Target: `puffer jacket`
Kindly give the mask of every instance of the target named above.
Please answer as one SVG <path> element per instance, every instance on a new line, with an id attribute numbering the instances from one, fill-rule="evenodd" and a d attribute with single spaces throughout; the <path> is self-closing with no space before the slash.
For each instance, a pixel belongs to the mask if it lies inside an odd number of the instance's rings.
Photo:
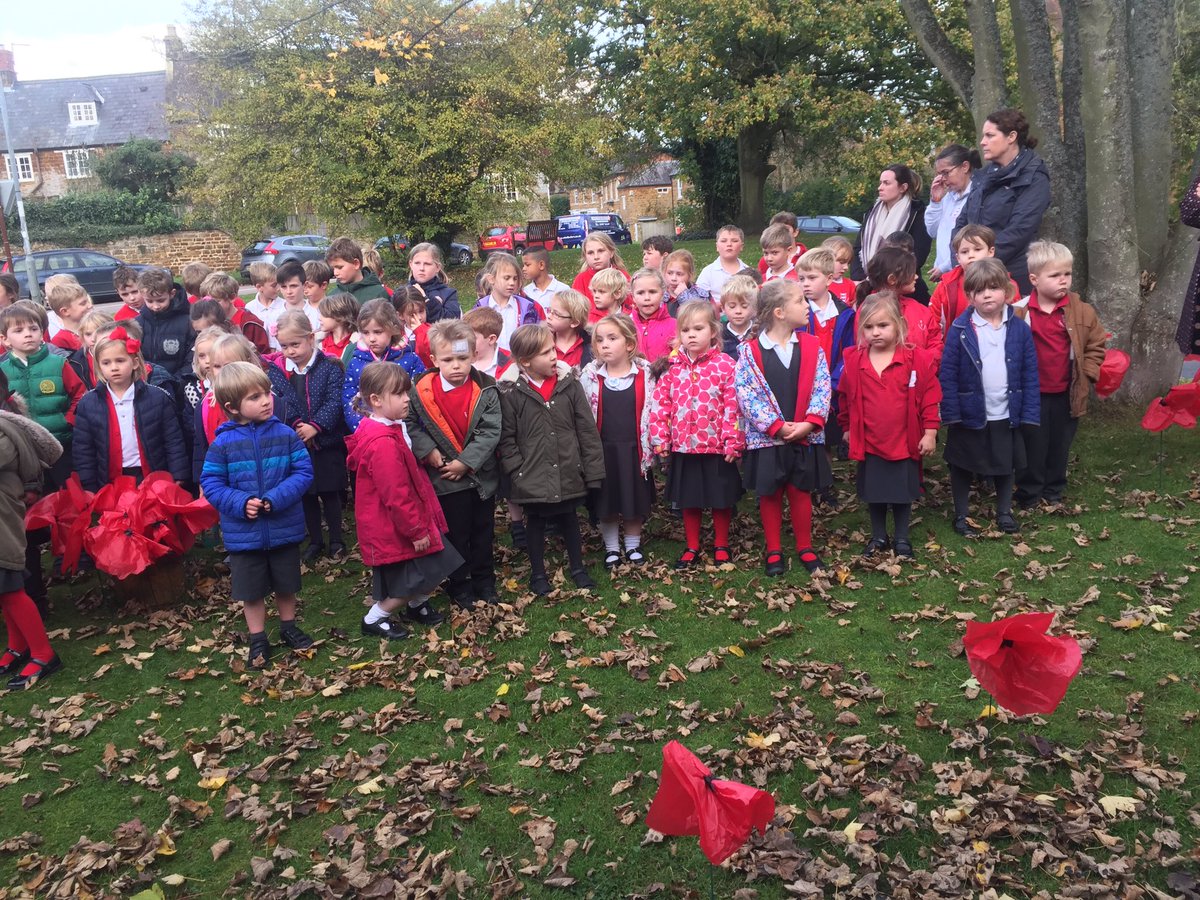
<path id="1" fill-rule="evenodd" d="M 145 468 L 150 471 L 167 471 L 175 481 L 183 482 L 191 478 L 189 459 L 174 403 L 167 392 L 138 379 L 133 385 L 134 425 Z M 103 384 L 83 396 L 77 408 L 72 453 L 74 465 L 84 489 L 95 492 L 110 481 L 110 455 L 116 448 L 110 445 L 110 400 L 107 386 Z"/>
<path id="2" fill-rule="evenodd" d="M 669 354 L 677 334 L 676 320 L 672 317 L 666 303 L 663 303 L 655 313 L 647 319 L 643 319 L 635 307 L 632 318 L 638 337 L 638 348 L 647 359 L 652 361 Z"/>
<path id="3" fill-rule="evenodd" d="M 987 423 L 986 404 L 982 381 L 982 365 L 978 339 L 971 321 L 973 310 L 966 310 L 952 325 L 944 349 L 939 372 L 939 380 L 942 387 L 941 420 L 944 425 L 958 425 L 975 430 L 984 429 Z M 1040 396 L 1036 352 L 1029 326 L 1014 314 L 1012 307 L 1005 307 L 1005 317 L 1008 324 L 1005 341 L 1009 422 L 1011 427 L 1040 424 Z"/>
<path id="4" fill-rule="evenodd" d="M 655 387 L 657 382 L 649 363 L 643 359 L 635 357 L 632 361 L 637 378 L 642 378 L 642 386 L 640 390 L 636 384 L 630 389 L 641 392 L 642 403 L 638 426 L 639 442 L 639 461 L 641 471 L 645 474 L 650 470 L 654 457 L 650 442 L 650 425 Z M 606 367 L 602 361 L 593 361 L 582 369 L 579 376 L 580 380 L 599 430 L 602 423 L 602 414 L 601 404 L 603 381 L 600 372 Z"/>
<path id="5" fill-rule="evenodd" d="M 650 442 L 656 452 L 668 451 L 699 454 L 740 455 L 745 446 L 745 436 L 739 425 L 737 398 L 734 387 L 735 363 L 720 347 L 712 347 L 694 361 L 682 350 L 671 358 L 669 367 L 655 385 L 650 423 Z"/>
<path id="6" fill-rule="evenodd" d="M 86 392 L 86 388 L 69 364 L 68 359 L 53 352 L 59 348 L 43 343 L 42 347 L 22 361 L 14 352 L 6 353 L 0 360 L 0 368 L 7 378 L 10 392 L 23 398 L 27 405 L 30 417 L 49 431 L 64 447 L 69 447 L 78 402 Z"/>
<path id="7" fill-rule="evenodd" d="M 142 354 L 147 363 L 160 365 L 174 378 L 178 378 L 184 371 L 191 368 L 191 356 L 196 333 L 191 325 L 186 291 L 176 284 L 168 305 L 164 310 L 156 312 L 144 306 L 136 319 L 143 332 Z"/>
<path id="8" fill-rule="evenodd" d="M 266 550 L 299 543 L 307 536 L 302 499 L 313 481 L 313 469 L 310 457 L 298 435 L 273 416 L 264 423 L 225 422 L 217 431 L 216 439 L 208 448 L 200 478 L 205 499 L 218 510 L 226 550 L 232 552 Z M 272 508 L 269 513 L 260 512 L 254 520 L 245 516 L 246 501 L 255 498 L 268 500 Z"/>
<path id="9" fill-rule="evenodd" d="M 470 376 L 473 397 L 465 444 L 459 446 L 453 431 L 437 404 L 433 384 L 441 375 L 436 371 L 429 372 L 419 378 L 413 386 L 407 420 L 413 452 L 420 461 L 437 449 L 446 463 L 458 459 L 468 467 L 469 473 L 457 481 L 448 481 L 432 469 L 428 470 L 429 479 L 438 495 L 473 489 L 484 499 L 494 496 L 499 486 L 499 470 L 496 454 L 500 438 L 503 418 L 499 393 L 494 379 L 472 368 Z"/>
<path id="10" fill-rule="evenodd" d="M 410 277 L 408 285 L 420 287 L 426 298 L 426 322 L 432 324 L 445 319 L 461 319 L 462 313 L 457 290 L 448 284 L 440 274 L 435 277 L 426 282 L 418 283 L 415 279 Z"/>
<path id="11" fill-rule="evenodd" d="M 799 409 L 785 410 L 781 408 L 768 383 L 762 368 L 762 355 L 770 351 L 763 349 L 757 338 L 750 338 L 741 345 L 735 371 L 735 392 L 745 434 L 746 449 L 750 450 L 786 444 L 777 434 L 786 422 L 808 422 L 815 428 L 801 443 L 822 445 L 831 399 L 831 381 L 824 353 L 817 338 L 804 332 L 797 332 L 798 342 L 792 353 L 800 353 L 798 405 L 804 407 L 802 417 Z"/>
<path id="12" fill-rule="evenodd" d="M 405 370 L 413 381 L 425 371 L 425 367 L 415 352 L 399 347 L 390 347 L 381 359 L 375 357 L 371 350 L 361 343 L 355 345 L 347 360 L 342 389 L 342 400 L 343 414 L 348 433 L 353 433 L 363 417 L 353 406 L 353 401 L 359 390 L 359 383 L 363 369 L 372 362 L 383 361 L 396 363 Z"/>

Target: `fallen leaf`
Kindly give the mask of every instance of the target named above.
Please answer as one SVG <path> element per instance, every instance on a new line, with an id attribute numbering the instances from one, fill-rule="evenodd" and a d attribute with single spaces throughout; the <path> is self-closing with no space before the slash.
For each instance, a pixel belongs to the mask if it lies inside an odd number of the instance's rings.
<path id="1" fill-rule="evenodd" d="M 1115 817 L 1120 813 L 1124 812 L 1129 813 L 1136 813 L 1138 808 L 1138 801 L 1131 797 L 1114 795 L 1109 795 L 1099 798 L 1099 802 L 1109 817 Z"/>

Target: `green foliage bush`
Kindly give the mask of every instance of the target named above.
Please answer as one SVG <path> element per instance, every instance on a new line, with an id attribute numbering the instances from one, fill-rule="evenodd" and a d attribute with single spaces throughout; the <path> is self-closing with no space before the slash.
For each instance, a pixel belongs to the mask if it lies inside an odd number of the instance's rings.
<path id="1" fill-rule="evenodd" d="M 768 185 L 765 201 L 768 212 L 787 210 L 801 217 L 821 215 L 845 215 L 861 221 L 865 211 L 860 204 L 848 203 L 846 186 L 833 179 L 822 178 L 805 181 L 794 188 L 785 192 Z"/>
<path id="2" fill-rule="evenodd" d="M 25 209 L 31 239 L 63 245 L 94 244 L 132 236 L 168 233 L 182 229 L 183 223 L 168 204 L 144 194 L 135 194 L 124 191 L 102 191 L 70 194 L 52 200 L 27 202 Z M 9 220 L 9 229 L 13 234 L 18 226 L 14 218 Z"/>

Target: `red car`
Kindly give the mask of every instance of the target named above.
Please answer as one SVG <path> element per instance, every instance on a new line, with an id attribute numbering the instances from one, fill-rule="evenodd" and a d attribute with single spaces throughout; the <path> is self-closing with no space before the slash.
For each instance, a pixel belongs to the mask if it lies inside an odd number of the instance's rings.
<path id="1" fill-rule="evenodd" d="M 480 257 L 485 259 L 490 252 L 505 252 L 517 255 L 522 254 L 526 247 L 526 229 L 522 226 L 496 226 L 487 230 L 479 239 Z"/>

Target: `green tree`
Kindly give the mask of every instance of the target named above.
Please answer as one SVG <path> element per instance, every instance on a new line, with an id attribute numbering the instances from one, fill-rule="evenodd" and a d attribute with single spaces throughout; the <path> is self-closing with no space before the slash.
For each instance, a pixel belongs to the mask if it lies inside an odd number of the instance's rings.
<path id="1" fill-rule="evenodd" d="M 126 143 L 101 155 L 95 163 L 94 170 L 103 185 L 114 190 L 146 195 L 160 201 L 173 200 L 196 165 L 195 160 L 186 154 L 164 148 L 162 143 L 153 139 L 132 139 Z"/>

